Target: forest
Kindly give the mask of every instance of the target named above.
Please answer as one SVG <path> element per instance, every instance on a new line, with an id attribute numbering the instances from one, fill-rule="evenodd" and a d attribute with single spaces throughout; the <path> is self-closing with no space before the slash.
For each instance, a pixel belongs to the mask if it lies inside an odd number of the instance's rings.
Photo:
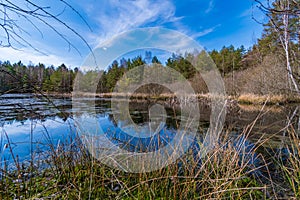
<path id="1" fill-rule="evenodd" d="M 299 5 L 297 4 L 291 6 L 291 12 L 287 15 L 288 19 L 281 13 L 276 11 L 282 5 L 274 3 L 274 10 L 266 10 L 269 19 L 268 23 L 263 24 L 264 30 L 262 35 L 253 46 L 246 50 L 244 46 L 237 47 L 231 46 L 225 46 L 219 50 L 213 50 L 208 52 L 209 56 L 212 58 L 224 79 L 227 93 L 231 95 L 238 95 L 246 93 L 251 93 L 260 95 L 271 94 L 284 94 L 299 93 L 300 73 L 300 55 L 299 16 L 297 12 L 293 13 L 292 10 L 297 10 Z M 0 63 L 0 93 L 25 92 L 34 92 L 38 91 L 49 92 L 68 93 L 72 92 L 72 87 L 74 79 L 79 72 L 78 68 L 67 67 L 64 63 L 59 66 L 46 66 L 41 63 L 36 65 L 30 64 L 26 66 L 21 61 L 12 64 L 8 61 L 4 61 Z M 106 71 L 92 71 L 86 72 L 85 76 L 87 81 L 98 74 L 102 74 L 99 86 L 97 92 L 112 92 L 113 88 L 120 77 L 129 70 L 137 66 L 146 64 L 145 58 L 141 55 L 131 59 L 122 59 L 113 61 Z M 178 71 L 191 82 L 196 92 L 200 93 L 207 92 L 203 81 L 199 80 L 202 77 L 194 78 L 196 71 L 191 64 L 186 59 L 184 55 L 177 55 L 173 54 L 165 63 L 161 63 L 155 55 L 151 58 L 153 63 L 160 63 Z"/>
<path id="2" fill-rule="evenodd" d="M 229 94 L 236 94 L 251 93 L 263 95 L 264 94 L 283 94 L 291 92 L 289 88 L 285 71 L 284 55 L 280 47 L 265 45 L 271 35 L 265 35 L 259 42 L 247 51 L 243 46 L 236 48 L 234 46 L 224 47 L 220 51 L 214 50 L 208 53 L 213 60 L 225 81 L 226 89 Z M 76 68 L 67 67 L 64 63 L 59 66 L 46 66 L 40 62 L 38 65 L 24 65 L 21 61 L 12 64 L 8 61 L 0 62 L 0 93 L 20 93 L 43 92 L 70 93 L 73 89 L 73 83 L 75 78 L 78 73 L 82 73 Z M 112 92 L 117 81 L 128 71 L 138 66 L 146 64 L 145 58 L 141 55 L 131 59 L 127 59 L 116 60 L 110 65 L 106 71 L 89 71 L 85 73 L 82 85 L 88 85 L 88 82 L 101 73 L 101 77 L 97 92 L 105 93 L 106 92 Z M 163 64 L 177 71 L 190 81 L 197 93 L 206 93 L 207 91 L 205 84 L 200 76 L 195 76 L 196 70 L 188 60 L 183 56 L 174 54 Z M 157 57 L 153 56 L 151 63 L 156 63 L 161 64 Z M 299 51 L 295 48 L 295 55 L 299 55 Z M 296 57 L 293 63 L 297 64 Z M 299 76 L 295 70 L 294 75 Z M 298 43 L 292 45 L 298 46 Z"/>
<path id="3" fill-rule="evenodd" d="M 299 4 L 294 2 L 289 5 L 289 13 L 280 12 L 284 6 L 279 1 L 274 3 L 272 8 L 261 8 L 268 18 L 268 22 L 262 25 L 264 28 L 262 35 L 253 46 L 247 49 L 243 45 L 237 48 L 231 45 L 225 46 L 219 50 L 214 50 L 207 52 L 213 60 L 224 79 L 226 91 L 230 95 L 239 95 L 247 93 L 251 93 L 259 95 L 274 94 L 295 94 L 299 93 L 300 81 L 300 37 L 299 32 L 300 28 L 299 17 Z M 8 61 L 2 61 L 0 64 L 0 93 L 27 93 L 40 91 L 45 92 L 70 93 L 77 73 L 81 73 L 77 68 L 67 67 L 65 63 L 58 66 L 46 66 L 42 63 L 25 65 L 20 61 L 12 64 Z M 141 55 L 130 59 L 121 58 L 123 59 L 113 61 L 106 71 L 89 71 L 85 73 L 86 84 L 94 77 L 101 74 L 101 79 L 98 86 L 97 92 L 112 92 L 115 85 L 122 75 L 135 67 L 146 64 L 145 56 Z M 173 54 L 164 64 L 154 55 L 150 59 L 152 63 L 158 63 L 176 70 L 189 80 L 197 93 L 206 93 L 207 91 L 205 84 L 200 76 L 195 76 L 196 70 L 186 58 L 187 55 L 177 55 Z"/>

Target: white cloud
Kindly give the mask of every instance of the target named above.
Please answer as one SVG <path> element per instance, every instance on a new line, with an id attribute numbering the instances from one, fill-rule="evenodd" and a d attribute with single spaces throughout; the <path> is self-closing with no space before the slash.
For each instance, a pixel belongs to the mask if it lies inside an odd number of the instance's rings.
<path id="1" fill-rule="evenodd" d="M 71 63 L 66 58 L 51 54 L 47 55 L 45 55 L 31 49 L 25 49 L 25 48 L 17 50 L 10 48 L 0 48 L 0 60 L 3 61 L 9 60 L 12 63 L 20 61 L 25 64 L 25 65 L 30 63 L 30 62 L 34 64 L 42 63 L 46 65 L 47 66 L 51 65 L 58 66 L 62 64 L 62 63 L 69 64 Z"/>
<path id="2" fill-rule="evenodd" d="M 200 32 L 193 34 L 191 37 L 195 39 L 206 35 L 212 32 L 217 28 L 222 25 L 219 25 L 221 24 L 217 25 L 211 28 L 206 29 Z"/>
<path id="3" fill-rule="evenodd" d="M 208 7 L 205 11 L 206 14 L 210 13 L 214 8 L 215 7 L 215 3 L 214 0 L 210 0 Z"/>
<path id="4" fill-rule="evenodd" d="M 45 127 L 48 130 L 64 129 L 68 130 L 69 124 L 67 123 L 73 123 L 69 120 L 65 122 L 61 119 L 57 117 L 54 119 L 48 119 L 44 122 L 40 122 L 34 123 L 30 120 L 29 119 L 23 122 L 7 123 L 3 126 L 3 129 L 11 136 L 17 136 L 19 135 L 28 136 L 33 128 L 34 133 L 41 133 L 45 131 Z M 1 130 L 0 128 L 0 132 L 1 134 Z"/>
<path id="5" fill-rule="evenodd" d="M 252 16 L 254 8 L 252 7 L 248 9 L 241 13 L 239 17 L 247 17 Z"/>
<path id="6" fill-rule="evenodd" d="M 100 13 L 96 15 L 97 20 L 99 24 L 101 34 L 91 36 L 95 38 L 96 45 L 103 41 L 112 36 L 131 29 L 141 27 L 153 22 L 157 25 L 161 24 L 165 22 L 173 22 L 178 20 L 175 16 L 175 7 L 169 0 L 163 1 L 158 0 L 154 1 L 146 0 L 126 1 L 114 0 L 110 0 L 107 5 L 106 9 L 97 12 Z"/>

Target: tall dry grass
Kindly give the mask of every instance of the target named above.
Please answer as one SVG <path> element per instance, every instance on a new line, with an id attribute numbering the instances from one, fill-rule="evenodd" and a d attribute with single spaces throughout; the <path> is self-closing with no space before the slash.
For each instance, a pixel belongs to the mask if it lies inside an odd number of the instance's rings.
<path id="1" fill-rule="evenodd" d="M 300 96 L 292 95 L 294 96 L 280 95 L 257 95 L 249 93 L 247 94 L 240 94 L 242 95 L 238 96 L 237 101 L 242 104 L 254 104 L 261 105 L 266 103 L 268 105 L 277 105 L 291 103 L 300 103 Z"/>
<path id="2" fill-rule="evenodd" d="M 283 189 L 284 187 L 284 191 L 288 196 L 293 198 L 298 199 L 300 198 L 300 148 L 300 136 L 299 127 L 297 131 L 294 127 L 295 126 L 290 126 L 287 133 L 290 139 L 290 143 L 288 145 L 284 146 L 280 154 L 284 154 L 284 157 L 277 155 L 280 159 L 277 160 L 280 160 L 279 165 L 280 172 L 283 174 L 284 180 Z"/>
<path id="3" fill-rule="evenodd" d="M 272 190 L 271 185 L 261 180 L 256 174 L 260 169 L 252 163 L 254 154 L 254 149 L 247 150 L 245 141 L 247 137 L 243 134 L 234 140 L 227 131 L 227 136 L 210 152 L 205 156 L 201 158 L 196 156 L 192 149 L 184 156 L 174 163 L 162 169 L 148 173 L 139 173 L 135 174 L 119 171 L 106 166 L 99 162 L 90 155 L 81 143 L 78 137 L 57 147 L 51 146 L 48 152 L 44 152 L 46 168 L 34 166 L 24 166 L 17 170 L 10 171 L 5 167 L 1 169 L 0 191 L 0 195 L 2 199 L 106 199 L 221 199 L 225 198 L 234 199 L 260 199 L 267 198 L 270 194 Z"/>

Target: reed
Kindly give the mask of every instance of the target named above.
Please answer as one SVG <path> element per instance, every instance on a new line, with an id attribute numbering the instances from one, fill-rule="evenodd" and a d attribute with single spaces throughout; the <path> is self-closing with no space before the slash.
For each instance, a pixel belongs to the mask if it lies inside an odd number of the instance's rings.
<path id="1" fill-rule="evenodd" d="M 253 151 L 246 153 L 243 147 L 246 136 L 240 137 L 241 141 L 238 145 L 234 144 L 236 140 L 231 140 L 227 131 L 228 136 L 223 139 L 214 149 L 205 156 L 200 158 L 194 155 L 192 150 L 176 162 L 162 169 L 153 172 L 145 173 L 127 173 L 113 169 L 104 165 L 91 156 L 80 141 L 79 137 L 73 138 L 58 146 L 49 145 L 49 151 L 44 152 L 44 160 L 40 161 L 46 165 L 22 165 L 20 169 L 11 171 L 6 168 L 1 168 L 0 195 L 3 199 L 49 199 L 149 199 L 220 199 L 224 198 L 237 199 L 257 199 L 266 198 L 271 187 L 263 182 L 252 173 L 259 169 L 255 166 L 251 168 L 251 160 L 248 155 Z"/>
<path id="2" fill-rule="evenodd" d="M 254 104 L 261 105 L 265 103 L 268 105 L 280 105 L 292 103 L 299 103 L 300 101 L 300 96 L 298 95 L 264 95 L 246 94 L 241 94 L 237 99 L 238 103 L 243 104 Z"/>

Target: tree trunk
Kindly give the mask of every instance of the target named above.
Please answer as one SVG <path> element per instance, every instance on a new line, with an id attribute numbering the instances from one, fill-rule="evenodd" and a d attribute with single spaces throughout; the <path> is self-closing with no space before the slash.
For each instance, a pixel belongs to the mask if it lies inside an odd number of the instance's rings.
<path id="1" fill-rule="evenodd" d="M 286 59 L 286 64 L 288 75 L 288 77 L 291 81 L 294 87 L 295 91 L 299 94 L 299 89 L 296 81 L 294 77 L 292 68 L 290 64 L 289 48 L 290 40 L 288 31 L 289 25 L 289 16 L 287 12 L 285 12 L 283 16 L 284 33 L 283 40 L 281 40 L 282 44 L 284 48 Z M 289 3 L 287 0 L 287 5 L 286 10 L 289 10 Z"/>

